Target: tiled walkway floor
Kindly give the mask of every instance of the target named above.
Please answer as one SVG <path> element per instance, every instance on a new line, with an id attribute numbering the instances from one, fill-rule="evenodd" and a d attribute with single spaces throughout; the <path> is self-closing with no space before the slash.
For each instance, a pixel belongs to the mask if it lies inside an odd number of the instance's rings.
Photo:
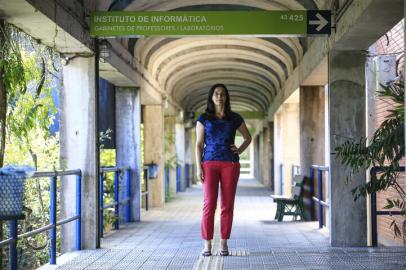
<path id="1" fill-rule="evenodd" d="M 364 248 L 330 248 L 326 233 L 317 229 L 317 224 L 313 222 L 296 222 L 288 221 L 280 223 L 274 221 L 275 207 L 267 191 L 253 180 L 240 180 L 235 207 L 233 232 L 229 244 L 231 256 L 225 257 L 218 256 L 219 242 L 218 213 L 217 216 L 214 249 L 214 256 L 204 258 L 200 256 L 202 245 L 200 237 L 200 223 L 202 199 L 202 187 L 198 185 L 181 194 L 162 209 L 154 209 L 142 214 L 142 222 L 129 225 L 124 229 L 114 233 L 102 240 L 102 249 L 83 251 L 71 260 L 56 269 L 124 269 L 128 270 L 137 269 L 270 269 L 406 269 L 406 249 L 400 248 L 387 249 L 383 248 L 376 249 Z"/>

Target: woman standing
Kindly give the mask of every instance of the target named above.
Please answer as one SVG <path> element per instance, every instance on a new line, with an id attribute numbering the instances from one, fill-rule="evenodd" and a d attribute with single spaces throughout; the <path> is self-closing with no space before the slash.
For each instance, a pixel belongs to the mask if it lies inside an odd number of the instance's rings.
<path id="1" fill-rule="evenodd" d="M 224 84 L 217 84 L 212 86 L 208 94 L 207 107 L 204 113 L 198 117 L 196 127 L 196 152 L 197 176 L 203 183 L 204 199 L 203 213 L 201 227 L 201 232 L 204 244 L 203 256 L 210 256 L 211 252 L 214 229 L 214 220 L 218 194 L 219 184 L 220 182 L 221 196 L 221 248 L 220 255 L 225 256 L 229 255 L 227 241 L 230 237 L 232 225 L 235 194 L 240 171 L 239 156 L 248 146 L 251 141 L 251 137 L 243 119 L 240 115 L 231 111 L 229 92 Z M 242 134 L 244 141 L 238 148 L 234 144 L 236 129 Z"/>

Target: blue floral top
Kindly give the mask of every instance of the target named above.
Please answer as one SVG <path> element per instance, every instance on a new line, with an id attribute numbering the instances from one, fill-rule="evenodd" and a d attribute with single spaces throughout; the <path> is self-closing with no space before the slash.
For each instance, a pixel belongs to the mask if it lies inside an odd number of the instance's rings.
<path id="1" fill-rule="evenodd" d="M 238 154 L 234 154 L 231 150 L 230 145 L 234 144 L 235 139 L 236 131 L 244 121 L 242 117 L 238 114 L 233 112 L 229 120 L 223 119 L 217 119 L 209 120 L 208 116 L 205 112 L 199 116 L 197 120 L 202 123 L 205 128 L 205 144 L 202 161 L 223 161 L 238 162 L 239 158 Z"/>

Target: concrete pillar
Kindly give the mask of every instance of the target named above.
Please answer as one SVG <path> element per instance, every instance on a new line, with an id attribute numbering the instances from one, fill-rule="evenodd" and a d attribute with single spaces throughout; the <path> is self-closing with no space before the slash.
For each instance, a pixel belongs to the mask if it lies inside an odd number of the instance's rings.
<path id="1" fill-rule="evenodd" d="M 282 195 L 281 188 L 281 183 L 280 179 L 281 175 L 280 170 L 280 165 L 283 161 L 283 147 L 284 145 L 282 139 L 282 114 L 279 110 L 274 116 L 274 140 L 273 138 L 274 144 L 274 166 L 273 170 L 274 172 L 274 193 L 278 195 Z"/>
<path id="2" fill-rule="evenodd" d="M 257 136 L 254 136 L 252 141 L 254 150 L 254 158 L 253 156 L 254 163 L 253 170 L 254 170 L 253 174 L 255 178 L 259 181 L 261 181 L 260 164 L 260 144 L 259 146 L 260 140 L 260 135 L 255 135 Z"/>
<path id="3" fill-rule="evenodd" d="M 261 168 L 262 182 L 266 187 L 270 188 L 271 184 L 271 175 L 272 167 L 271 146 L 271 142 L 270 140 L 271 138 L 269 126 L 267 123 L 266 126 L 263 131 L 261 141 L 261 147 L 263 154 L 262 153 Z"/>
<path id="4" fill-rule="evenodd" d="M 324 137 L 325 135 L 325 121 L 324 86 L 308 86 L 300 88 L 300 162 L 301 174 L 309 176 L 309 169 L 312 164 L 319 165 L 325 165 L 324 151 L 325 141 Z"/>
<path id="5" fill-rule="evenodd" d="M 281 140 L 283 144 L 283 157 L 282 161 L 283 165 L 283 181 L 284 179 L 283 188 L 283 193 L 289 196 L 291 195 L 292 187 L 292 165 L 300 165 L 300 139 L 299 116 L 299 103 L 294 103 L 286 103 L 283 105 L 282 116 L 282 136 Z"/>
<path id="6" fill-rule="evenodd" d="M 291 195 L 292 181 L 292 165 L 296 165 L 300 164 L 300 156 L 299 113 L 299 100 L 295 100 L 293 101 L 284 103 L 275 115 L 274 119 L 275 125 L 274 136 L 275 154 L 274 169 L 275 175 L 274 179 L 275 187 L 275 194 L 281 194 L 281 190 L 284 195 Z M 283 180 L 281 184 L 281 172 L 283 175 Z M 283 164 L 282 171 L 281 168 L 281 164 Z"/>
<path id="7" fill-rule="evenodd" d="M 191 180 L 193 184 L 195 184 L 199 181 L 196 176 L 196 166 L 195 159 L 196 153 L 195 149 L 196 141 L 196 130 L 194 127 L 191 131 L 191 138 L 192 162 L 192 167 L 193 167 L 191 176 Z"/>
<path id="8" fill-rule="evenodd" d="M 143 112 L 144 136 L 144 164 L 154 163 L 159 165 L 159 172 L 157 178 L 149 180 L 150 207 L 162 207 L 164 204 L 164 138 L 164 120 L 163 109 L 161 105 L 145 105 Z"/>
<path id="9" fill-rule="evenodd" d="M 116 163 L 118 167 L 131 167 L 131 200 L 130 202 L 132 206 L 131 217 L 131 221 L 140 221 L 141 191 L 141 183 L 140 179 L 141 167 L 141 131 L 140 127 L 141 123 L 141 114 L 140 95 L 138 89 L 134 88 L 126 88 L 116 87 Z M 120 195 L 123 199 L 127 197 L 125 187 L 127 182 L 121 181 Z M 120 217 L 124 219 L 126 206 L 124 205 L 120 207 Z"/>
<path id="10" fill-rule="evenodd" d="M 265 160 L 264 138 L 264 128 L 258 136 L 258 145 L 259 154 L 258 167 L 259 179 L 262 184 L 264 184 L 264 177 L 265 179 L 264 172 L 265 171 L 264 164 L 266 163 Z"/>
<path id="11" fill-rule="evenodd" d="M 274 163 L 275 153 L 274 134 L 274 122 L 269 122 L 269 162 L 270 166 L 269 171 L 269 180 L 268 187 L 269 187 L 271 191 L 275 191 L 274 180 L 273 182 L 274 176 L 274 170 L 275 172 Z"/>
<path id="12" fill-rule="evenodd" d="M 189 166 L 188 176 L 189 180 L 187 179 L 186 178 L 186 165 L 185 168 L 185 185 L 187 185 L 187 181 L 189 181 L 189 186 L 193 185 L 192 184 L 192 177 L 191 173 L 192 173 L 191 167 L 193 163 L 194 156 L 191 154 L 193 154 L 193 150 L 191 149 L 195 146 L 193 145 L 192 144 L 192 130 L 191 128 L 187 128 L 186 130 L 185 128 L 185 165 L 188 164 Z"/>
<path id="13" fill-rule="evenodd" d="M 184 175 L 185 161 L 185 127 L 183 123 L 184 122 L 178 122 L 175 127 L 176 133 L 176 148 L 177 162 L 180 167 L 181 182 L 180 191 L 184 191 L 186 187 L 185 178 L 184 180 L 185 173 Z"/>
<path id="14" fill-rule="evenodd" d="M 333 153 L 335 148 L 349 139 L 357 141 L 366 134 L 365 85 L 365 53 L 358 51 L 343 51 L 331 50 L 329 56 L 329 76 L 330 126 L 330 148 Z M 344 168 L 332 152 L 331 157 L 330 173 L 331 179 L 330 193 L 331 195 L 331 223 L 330 238 L 332 246 L 365 246 L 367 243 L 367 223 L 366 200 L 362 197 L 355 202 L 350 190 L 366 181 L 366 174 L 364 170 L 353 176 L 353 180 L 348 185 L 345 183 L 349 170 Z"/>
<path id="15" fill-rule="evenodd" d="M 176 116 L 168 115 L 166 116 L 165 117 L 165 131 L 169 141 L 166 144 L 165 154 L 165 158 L 167 161 L 170 160 L 175 160 L 176 162 L 176 144 L 175 146 L 176 138 L 176 133 L 175 129 L 176 121 Z M 169 174 L 170 172 L 170 184 L 169 182 L 170 196 L 172 197 L 176 195 L 176 168 L 174 168 L 170 167 Z"/>
<path id="16" fill-rule="evenodd" d="M 97 197 L 96 193 L 97 187 L 96 138 L 95 125 L 96 121 L 95 70 L 95 58 L 79 58 L 70 61 L 68 66 L 63 66 L 63 78 L 64 88 L 61 94 L 61 130 L 60 135 L 61 145 L 61 168 L 67 170 L 82 169 L 82 248 L 87 249 L 95 249 L 97 244 Z M 74 176 L 64 177 L 61 181 L 61 219 L 71 217 L 75 215 L 76 187 Z M 62 226 L 61 231 L 61 252 L 64 253 L 75 249 L 75 223 L 71 222 Z"/>

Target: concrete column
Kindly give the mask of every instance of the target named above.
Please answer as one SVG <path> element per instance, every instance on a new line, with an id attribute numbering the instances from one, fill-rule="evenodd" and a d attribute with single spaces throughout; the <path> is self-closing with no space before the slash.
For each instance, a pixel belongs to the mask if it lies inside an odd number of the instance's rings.
<path id="1" fill-rule="evenodd" d="M 261 181 L 260 164 L 260 147 L 259 142 L 260 144 L 260 135 L 255 135 L 257 136 L 254 136 L 252 141 L 254 150 L 254 158 L 253 156 L 254 164 L 253 168 L 254 172 L 253 175 L 257 180 Z"/>
<path id="2" fill-rule="evenodd" d="M 177 161 L 180 167 L 181 177 L 181 185 L 180 190 L 184 192 L 186 185 L 184 177 L 185 159 L 185 128 L 183 123 L 181 123 L 177 122 L 175 127 L 176 131 L 176 149 Z"/>
<path id="3" fill-rule="evenodd" d="M 283 105 L 282 116 L 282 136 L 281 140 L 283 144 L 283 157 L 282 161 L 283 165 L 283 179 L 284 181 L 283 186 L 283 190 L 284 194 L 290 196 L 292 189 L 292 165 L 300 165 L 300 139 L 299 116 L 299 103 L 294 103 L 286 103 Z"/>
<path id="4" fill-rule="evenodd" d="M 358 51 L 343 51 L 331 50 L 329 56 L 329 83 L 330 89 L 329 93 L 330 109 L 330 148 L 333 153 L 335 148 L 349 139 L 357 141 L 366 134 L 365 85 L 365 53 Z M 348 170 L 344 168 L 332 152 L 330 169 L 331 183 L 330 191 L 331 197 L 331 223 L 330 238 L 332 246 L 365 246 L 367 243 L 367 223 L 366 200 L 361 198 L 354 202 L 351 190 L 356 186 L 366 181 L 366 174 L 364 170 L 353 176 L 353 180 L 349 184 L 345 184 Z"/>
<path id="5" fill-rule="evenodd" d="M 191 173 L 192 173 L 191 167 L 193 164 L 193 160 L 194 156 L 191 154 L 193 154 L 193 150 L 191 149 L 195 146 L 193 145 L 192 144 L 192 130 L 191 128 L 187 128 L 186 130 L 185 128 L 185 164 L 189 164 L 189 184 L 191 187 L 192 183 L 192 177 Z M 185 169 L 185 185 L 187 185 L 186 172 L 186 166 Z"/>
<path id="6" fill-rule="evenodd" d="M 270 132 L 269 125 L 267 124 L 263 131 L 262 136 L 261 144 L 262 144 L 261 148 L 263 152 L 261 163 L 262 177 L 262 182 L 266 187 L 270 188 L 271 186 L 271 179 L 272 163 L 271 142 L 271 137 Z"/>
<path id="7" fill-rule="evenodd" d="M 60 134 L 61 144 L 61 168 L 67 170 L 82 169 L 82 248 L 87 249 L 95 249 L 97 242 L 97 198 L 96 191 L 97 187 L 96 138 L 95 126 L 96 120 L 95 116 L 96 108 L 95 83 L 95 58 L 77 58 L 69 62 L 69 65 L 63 67 L 63 78 L 64 88 L 61 94 L 61 130 Z M 76 187 L 74 176 L 64 177 L 61 181 L 61 219 L 71 217 L 75 215 Z M 62 225 L 61 232 L 61 251 L 64 253 L 75 249 L 75 235 L 76 231 L 74 222 Z"/>
<path id="8" fill-rule="evenodd" d="M 116 87 L 116 163 L 118 167 L 131 167 L 131 200 L 130 202 L 132 206 L 131 217 L 131 221 L 140 221 L 141 191 L 141 183 L 140 179 L 141 165 L 141 131 L 140 127 L 141 123 L 141 114 L 140 95 L 138 89 L 134 88 L 126 88 Z M 125 187 L 127 182 L 121 181 L 120 195 L 123 199 L 127 197 Z M 126 206 L 124 205 L 120 207 L 120 217 L 124 219 Z"/>
<path id="9" fill-rule="evenodd" d="M 274 163 L 275 153 L 274 134 L 274 122 L 270 122 L 269 125 L 269 162 L 270 166 L 269 171 L 269 185 L 268 187 L 272 190 L 270 191 L 275 191 L 274 180 L 273 182 L 274 176 L 274 170 L 275 172 Z"/>
<path id="10" fill-rule="evenodd" d="M 284 195 L 291 195 L 292 181 L 292 165 L 296 165 L 300 164 L 299 121 L 299 99 L 289 102 L 284 103 L 275 115 L 274 119 L 275 125 L 274 136 L 275 154 L 274 169 L 275 175 L 274 179 L 275 187 L 275 194 L 281 194 L 281 190 Z M 283 181 L 281 184 L 281 173 L 283 174 Z M 281 170 L 281 164 L 283 164 L 283 169 Z"/>
<path id="11" fill-rule="evenodd" d="M 281 189 L 280 176 L 281 178 L 280 169 L 280 165 L 283 161 L 283 151 L 282 130 L 282 116 L 281 112 L 278 111 L 274 116 L 274 137 L 273 142 L 274 140 L 274 169 L 273 167 L 274 175 L 274 193 L 278 195 L 281 195 Z"/>
<path id="12" fill-rule="evenodd" d="M 323 86 L 309 86 L 305 87 L 301 87 L 300 92 L 300 162 L 301 174 L 309 176 L 309 169 L 312 164 L 321 165 L 325 165 L 324 151 L 325 141 L 324 137 L 325 133 L 324 88 Z"/>
<path id="13" fill-rule="evenodd" d="M 149 183 L 150 207 L 162 207 L 164 204 L 164 139 L 163 135 L 164 133 L 164 120 L 163 109 L 161 105 L 145 105 L 143 112 L 144 134 L 144 164 L 154 163 L 159 165 L 159 172 L 157 178 L 153 179 L 150 179 Z"/>
<path id="14" fill-rule="evenodd" d="M 168 115 L 169 116 L 165 116 L 165 131 L 167 134 L 167 136 L 171 138 L 171 141 L 166 144 L 165 156 L 166 160 L 172 159 L 176 159 L 176 144 L 175 146 L 176 138 L 176 133 L 175 129 L 176 121 L 176 116 Z M 172 197 L 176 195 L 176 168 L 170 168 L 170 185 L 169 183 L 170 191 L 170 196 Z"/>
<path id="15" fill-rule="evenodd" d="M 264 146 L 265 148 L 264 141 L 264 128 L 258 136 L 259 154 L 258 166 L 259 178 L 259 179 L 262 184 L 264 184 L 265 176 L 264 177 L 264 172 L 266 168 L 264 166 L 266 162 L 265 161 L 265 151 Z"/>

